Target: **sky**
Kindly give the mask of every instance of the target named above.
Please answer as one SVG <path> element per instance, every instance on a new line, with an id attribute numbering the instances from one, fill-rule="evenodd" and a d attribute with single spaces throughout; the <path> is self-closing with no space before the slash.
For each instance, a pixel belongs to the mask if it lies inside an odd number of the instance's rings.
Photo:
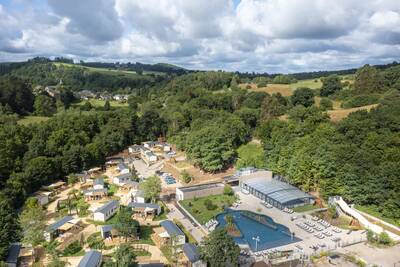
<path id="1" fill-rule="evenodd" d="M 400 60 L 400 0 L 199 0 L 0 0 L 0 61 L 20 61 L 37 56 L 55 57 L 62 56 L 84 61 L 157 63 L 161 62 L 174 64 L 191 69 L 207 69 L 250 72 L 287 73 L 306 71 L 343 69 L 361 66 L 365 64 L 382 64 Z"/>

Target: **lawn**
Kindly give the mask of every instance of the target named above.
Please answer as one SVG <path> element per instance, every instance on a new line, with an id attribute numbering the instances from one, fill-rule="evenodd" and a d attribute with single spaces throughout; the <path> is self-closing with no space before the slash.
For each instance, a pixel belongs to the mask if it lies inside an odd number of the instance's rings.
<path id="1" fill-rule="evenodd" d="M 266 168 L 265 157 L 265 155 L 264 150 L 260 144 L 254 143 L 249 143 L 247 144 L 242 145 L 237 149 L 238 157 L 238 158 L 235 164 L 236 169 L 238 169 L 246 167 L 255 167 L 261 169 Z"/>
<path id="2" fill-rule="evenodd" d="M 319 79 L 308 79 L 306 80 L 299 80 L 295 83 L 290 84 L 289 87 L 293 90 L 294 90 L 300 87 L 306 87 L 312 89 L 317 89 L 321 88 L 322 84 L 321 80 Z"/>
<path id="3" fill-rule="evenodd" d="M 392 218 L 388 218 L 382 215 L 377 209 L 377 207 L 373 206 L 364 206 L 356 205 L 355 208 L 370 215 L 380 219 L 386 222 L 394 225 L 398 227 L 400 227 L 400 220 L 396 220 Z"/>
<path id="4" fill-rule="evenodd" d="M 298 213 L 310 211 L 316 209 L 320 208 L 319 207 L 311 204 L 307 204 L 307 205 L 300 206 L 293 208 L 294 213 L 295 212 L 300 212 Z"/>
<path id="5" fill-rule="evenodd" d="M 154 221 L 159 221 L 168 219 L 167 218 L 167 214 L 169 211 L 165 204 L 161 201 L 157 201 L 159 202 L 157 204 L 161 206 L 161 213 L 159 215 L 155 216 Z"/>
<path id="6" fill-rule="evenodd" d="M 208 221 L 213 218 L 218 214 L 224 211 L 224 208 L 231 206 L 234 201 L 236 200 L 235 196 L 223 195 L 216 195 L 214 196 L 210 196 L 201 198 L 184 200 L 180 202 L 183 207 L 196 218 L 199 223 L 204 224 Z M 208 209 L 205 204 L 206 199 L 211 201 L 213 205 L 212 209 Z"/>
<path id="7" fill-rule="evenodd" d="M 27 125 L 32 124 L 39 123 L 47 121 L 51 117 L 39 116 L 26 116 L 18 120 L 18 124 L 21 125 Z"/>
<path id="8" fill-rule="evenodd" d="M 106 101 L 105 100 L 95 99 L 90 99 L 89 101 L 93 107 L 98 108 L 103 108 Z M 118 101 L 110 100 L 110 105 L 113 109 L 114 108 L 128 107 L 128 103 L 123 103 Z M 72 106 L 77 107 L 79 107 L 83 105 L 87 102 L 87 100 L 82 100 L 78 102 L 73 104 Z"/>

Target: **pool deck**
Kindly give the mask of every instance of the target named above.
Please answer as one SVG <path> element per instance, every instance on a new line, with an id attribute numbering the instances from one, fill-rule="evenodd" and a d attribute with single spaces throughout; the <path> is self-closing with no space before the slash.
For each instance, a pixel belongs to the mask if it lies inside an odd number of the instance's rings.
<path id="1" fill-rule="evenodd" d="M 305 221 L 302 216 L 305 214 L 301 213 L 296 213 L 288 214 L 274 207 L 269 209 L 260 204 L 261 200 L 250 194 L 246 195 L 236 188 L 236 193 L 240 198 L 241 204 L 233 210 L 247 210 L 267 215 L 273 219 L 277 223 L 282 224 L 289 228 L 291 232 L 294 232 L 296 237 L 302 239 L 301 241 L 283 246 L 274 248 L 281 251 L 289 250 L 293 250 L 303 254 L 310 255 L 316 251 L 309 246 L 316 246 L 319 244 L 325 244 L 324 251 L 336 249 L 339 245 L 330 239 L 337 237 L 341 238 L 340 244 L 345 244 L 356 243 L 361 240 L 365 240 L 366 234 L 361 231 L 354 231 L 347 235 L 348 230 L 344 230 L 340 233 L 334 233 L 331 231 L 334 236 L 319 239 L 313 235 L 316 233 L 308 233 L 294 224 Z M 300 245 L 303 249 L 303 251 L 299 251 L 296 245 Z M 298 218 L 293 221 L 290 220 L 294 215 Z M 306 214 L 308 220 L 311 220 L 311 216 Z"/>

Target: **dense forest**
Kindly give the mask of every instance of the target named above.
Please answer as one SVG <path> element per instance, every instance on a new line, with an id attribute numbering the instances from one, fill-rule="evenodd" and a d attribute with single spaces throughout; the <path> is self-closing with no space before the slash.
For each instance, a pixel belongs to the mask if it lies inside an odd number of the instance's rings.
<path id="1" fill-rule="evenodd" d="M 160 76 L 139 75 L 138 79 L 125 76 L 86 72 L 74 67 L 60 68 L 47 60 L 32 62 L 13 68 L 0 77 L 0 230 L 0 256 L 4 257 L 9 242 L 18 239 L 19 229 L 15 214 L 28 196 L 43 185 L 61 179 L 68 175 L 103 163 L 105 157 L 124 148 L 128 145 L 163 136 L 186 152 L 189 159 L 196 165 L 208 172 L 217 172 L 232 166 L 237 159 L 238 147 L 257 137 L 263 144 L 265 165 L 307 191 L 316 191 L 324 198 L 339 194 L 349 201 L 372 208 L 389 218 L 400 220 L 400 180 L 398 176 L 400 166 L 400 65 L 379 69 L 367 65 L 357 70 L 352 84 L 344 82 L 340 76 L 331 75 L 322 79 L 321 89 L 297 88 L 290 97 L 243 89 L 239 85 L 244 82 L 283 83 L 292 83 L 300 77 L 283 75 L 276 79 L 262 77 L 244 78 L 236 73 L 218 71 L 212 72 L 192 72 L 180 75 Z M 94 90 L 126 89 L 131 94 L 128 107 L 83 110 L 70 105 L 75 101 L 69 92 L 87 88 Z M 332 101 L 340 101 L 343 105 L 354 106 L 378 104 L 372 111 L 357 111 L 338 123 L 330 122 L 327 111 L 332 105 Z M 18 124 L 18 117 L 36 113 L 53 108 L 48 121 L 25 126 Z M 55 100 L 41 90 L 37 90 L 38 85 L 57 84 L 61 78 L 63 82 L 62 95 Z M 316 96 L 323 98 L 318 105 L 315 101 Z M 142 88 L 139 93 L 135 88 Z"/>

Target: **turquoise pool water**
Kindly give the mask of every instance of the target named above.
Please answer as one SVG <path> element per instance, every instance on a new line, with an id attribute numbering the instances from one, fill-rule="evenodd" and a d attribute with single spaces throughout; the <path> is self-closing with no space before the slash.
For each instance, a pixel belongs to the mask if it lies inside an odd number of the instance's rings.
<path id="1" fill-rule="evenodd" d="M 260 251 L 301 241 L 301 239 L 291 236 L 290 230 L 286 226 L 276 223 L 269 217 L 265 215 L 262 215 L 247 211 L 238 211 L 229 210 L 216 216 L 216 220 L 219 222 L 218 227 L 225 227 L 226 225 L 225 216 L 229 214 L 233 217 L 234 223 L 241 233 L 242 237 L 234 237 L 235 242 L 238 244 L 248 245 L 252 251 Z M 256 242 L 252 238 L 258 236 L 260 241 L 259 241 L 256 249 Z"/>

